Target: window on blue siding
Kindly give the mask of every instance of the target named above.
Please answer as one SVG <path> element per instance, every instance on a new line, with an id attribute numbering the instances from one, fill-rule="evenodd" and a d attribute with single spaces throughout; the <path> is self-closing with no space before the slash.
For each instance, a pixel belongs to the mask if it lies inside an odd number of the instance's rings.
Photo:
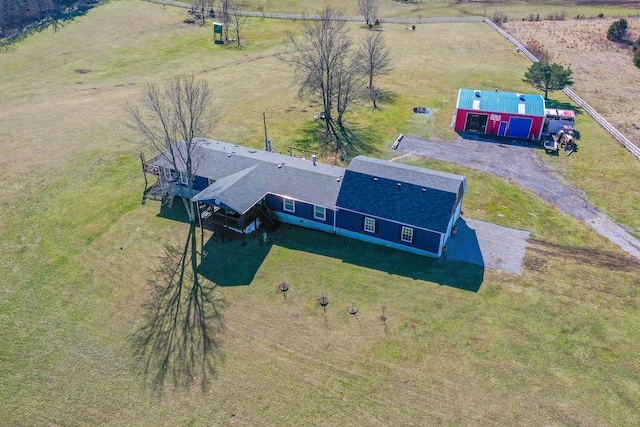
<path id="1" fill-rule="evenodd" d="M 413 236 L 414 232 L 413 228 L 402 226 L 401 235 L 401 240 L 404 242 L 412 243 L 413 241 Z"/>
<path id="2" fill-rule="evenodd" d="M 182 172 L 181 170 L 180 175 L 180 180 L 181 184 L 186 185 L 188 185 L 188 177 L 186 172 Z"/>
<path id="3" fill-rule="evenodd" d="M 314 206 L 314 218 L 317 219 L 324 221 L 326 221 L 326 208 L 321 206 Z"/>
<path id="4" fill-rule="evenodd" d="M 295 213 L 295 201 L 292 199 L 287 198 L 283 198 L 283 210 L 287 212 L 290 212 Z"/>
<path id="5" fill-rule="evenodd" d="M 371 233 L 375 233 L 376 231 L 376 220 L 372 218 L 366 217 L 364 219 L 364 231 L 370 232 Z"/>

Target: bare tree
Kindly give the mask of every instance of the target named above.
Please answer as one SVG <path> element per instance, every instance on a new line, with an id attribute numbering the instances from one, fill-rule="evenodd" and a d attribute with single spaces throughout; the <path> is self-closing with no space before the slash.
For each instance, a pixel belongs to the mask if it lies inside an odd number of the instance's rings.
<path id="1" fill-rule="evenodd" d="M 378 13 L 379 7 L 378 0 L 358 0 L 358 10 L 363 16 L 365 20 L 367 26 L 369 27 L 371 23 L 376 17 Z"/>
<path id="2" fill-rule="evenodd" d="M 183 250 L 168 248 L 157 276 L 152 279 L 154 292 L 150 303 L 147 321 L 136 335 L 139 356 L 144 358 L 146 365 L 145 372 L 154 377 L 154 382 L 161 387 L 169 373 L 176 383 L 187 383 L 196 376 L 201 376 L 204 386 L 214 367 L 215 333 L 220 327 L 220 318 L 214 303 L 213 287 L 198 275 L 199 257 L 203 250 L 198 251 L 196 226 L 198 218 L 198 205 L 191 200 L 194 190 L 194 180 L 198 166 L 201 137 L 205 136 L 213 123 L 212 95 L 205 80 L 197 80 L 192 76 L 176 76 L 162 86 L 150 82 L 141 90 L 139 104 L 127 106 L 128 119 L 127 126 L 139 135 L 141 144 L 163 158 L 180 178 L 169 184 L 168 190 L 169 194 L 182 200 L 189 220 L 189 232 Z"/>
<path id="3" fill-rule="evenodd" d="M 348 33 L 343 15 L 328 6 L 319 13 L 319 19 L 303 21 L 303 32 L 300 37 L 289 32 L 289 40 L 293 51 L 281 56 L 283 60 L 293 65 L 296 70 L 299 87 L 298 96 L 301 98 L 322 99 L 323 107 L 322 113 L 325 124 L 325 133 L 321 139 L 323 145 L 332 145 L 336 160 L 340 153 L 348 151 L 347 145 L 354 142 L 343 135 L 349 135 L 343 128 L 343 116 L 356 99 L 362 82 L 360 70 L 357 66 L 353 43 Z M 334 121 L 334 110 L 338 119 Z"/>
<path id="4" fill-rule="evenodd" d="M 241 44 L 240 34 L 247 20 L 247 17 L 242 15 L 238 5 L 234 0 L 230 0 L 228 7 L 230 16 L 229 17 L 229 24 L 236 36 L 237 44 L 239 48 Z"/>
<path id="5" fill-rule="evenodd" d="M 336 123 L 339 127 L 343 127 L 343 116 L 359 97 L 362 89 L 363 76 L 356 58 L 357 53 L 347 52 L 336 66 L 335 79 L 335 88 L 336 108 L 337 116 Z"/>
<path id="6" fill-rule="evenodd" d="M 141 137 L 140 144 L 144 147 L 150 148 L 154 153 L 163 156 L 167 162 L 171 164 L 174 171 L 180 171 L 183 175 L 181 181 L 172 186 L 172 191 L 183 200 L 190 222 L 195 226 L 197 217 L 194 204 L 190 200 L 197 166 L 200 138 L 205 136 L 213 124 L 214 114 L 211 106 L 212 96 L 206 80 L 196 80 L 193 76 L 178 75 L 174 77 L 162 87 L 152 83 L 147 84 L 140 94 L 140 106 L 129 104 L 127 108 L 128 118 L 127 126 Z M 184 183 L 186 194 L 181 188 Z"/>
<path id="7" fill-rule="evenodd" d="M 321 12 L 319 20 L 308 20 L 303 22 L 303 35 L 299 37 L 289 32 L 289 39 L 293 48 L 293 52 L 281 58 L 290 63 L 295 67 L 300 85 L 298 95 L 302 98 L 321 98 L 323 103 L 323 112 L 328 132 L 333 121 L 333 111 L 335 107 L 337 92 L 336 82 L 340 81 L 344 82 L 348 76 L 344 75 L 338 80 L 338 74 L 343 72 L 352 48 L 352 40 L 349 36 L 345 27 L 346 23 L 341 14 L 328 6 Z M 342 108 L 346 112 L 346 106 Z"/>
<path id="8" fill-rule="evenodd" d="M 202 21 L 202 25 L 204 26 L 206 22 L 206 16 L 208 12 L 213 6 L 215 0 L 192 0 L 192 10 L 196 11 L 200 14 Z"/>
<path id="9" fill-rule="evenodd" d="M 232 0 L 220 0 L 221 8 L 219 15 L 219 20 L 223 25 L 223 30 L 224 34 L 223 36 L 225 44 L 229 42 L 229 30 L 231 23 L 230 7 Z"/>
<path id="10" fill-rule="evenodd" d="M 373 103 L 373 108 L 377 108 L 377 101 L 384 91 L 374 86 L 374 78 L 378 76 L 388 74 L 392 69 L 392 65 L 391 50 L 385 43 L 382 33 L 376 32 L 368 32 L 361 40 L 358 49 L 358 62 L 362 68 L 363 72 L 368 79 L 367 95 Z"/>

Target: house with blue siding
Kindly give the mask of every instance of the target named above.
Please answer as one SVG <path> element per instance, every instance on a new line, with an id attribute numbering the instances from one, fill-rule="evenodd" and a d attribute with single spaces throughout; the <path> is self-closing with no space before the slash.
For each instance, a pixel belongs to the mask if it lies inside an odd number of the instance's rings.
<path id="1" fill-rule="evenodd" d="M 455 222 L 460 215 L 466 187 L 466 177 L 362 156 L 355 157 L 346 169 L 306 159 L 210 140 L 201 140 L 193 157 L 195 161 L 193 193 L 189 197 L 198 203 L 201 223 L 206 220 L 244 234 L 255 231 L 264 221 L 276 221 L 322 231 L 432 257 L 439 257 Z M 185 194 L 184 164 L 170 162 L 167 156 L 161 155 L 149 162 L 153 167 L 164 191 Z"/>

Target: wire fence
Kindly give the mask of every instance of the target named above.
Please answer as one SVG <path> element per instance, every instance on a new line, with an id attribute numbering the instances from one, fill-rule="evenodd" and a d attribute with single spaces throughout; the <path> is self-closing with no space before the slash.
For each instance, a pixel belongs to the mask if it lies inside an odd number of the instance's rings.
<path id="1" fill-rule="evenodd" d="M 605 119 L 593 108 L 585 101 L 568 88 L 562 90 L 569 98 L 590 115 L 625 148 L 629 151 L 640 161 L 640 148 L 634 144 Z M 529 59 L 533 62 L 539 62 L 539 60 L 524 47 L 520 42 L 489 19 L 484 19 L 485 22 L 514 45 L 518 51 L 523 53 Z"/>

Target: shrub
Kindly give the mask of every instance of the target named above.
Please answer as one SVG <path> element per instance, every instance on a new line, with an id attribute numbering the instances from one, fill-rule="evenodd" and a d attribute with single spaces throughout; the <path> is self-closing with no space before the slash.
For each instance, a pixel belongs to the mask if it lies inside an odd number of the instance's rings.
<path id="1" fill-rule="evenodd" d="M 548 52 L 544 48 L 542 44 L 536 40 L 530 39 L 525 46 L 526 49 L 537 58 L 540 62 L 549 62 L 551 58 Z"/>
<path id="2" fill-rule="evenodd" d="M 635 53 L 633 58 L 633 62 L 639 69 L 640 67 L 640 49 L 637 49 Z"/>
<path id="3" fill-rule="evenodd" d="M 596 16 L 599 18 L 604 18 L 604 14 L 602 13 L 600 13 Z"/>
<path id="4" fill-rule="evenodd" d="M 508 17 L 504 12 L 496 11 L 493 16 L 492 20 L 496 25 L 500 26 L 504 23 L 508 22 Z"/>
<path id="5" fill-rule="evenodd" d="M 640 36 L 634 43 L 632 48 L 634 53 L 640 49 Z"/>
<path id="6" fill-rule="evenodd" d="M 626 19 L 619 19 L 612 24 L 609 28 L 607 35 L 607 39 L 608 39 L 614 42 L 622 42 L 627 38 L 627 33 L 628 23 Z"/>

